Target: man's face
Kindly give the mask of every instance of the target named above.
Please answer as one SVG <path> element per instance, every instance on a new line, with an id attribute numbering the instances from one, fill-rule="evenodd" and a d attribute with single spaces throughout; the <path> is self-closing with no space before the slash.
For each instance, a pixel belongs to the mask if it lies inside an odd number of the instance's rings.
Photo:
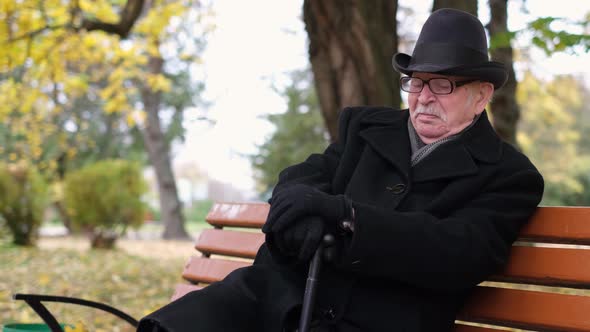
<path id="1" fill-rule="evenodd" d="M 416 131 L 424 143 L 428 144 L 449 136 L 459 133 L 471 123 L 476 115 L 482 112 L 493 91 L 493 86 L 489 83 L 476 81 L 459 87 L 456 87 L 451 94 L 445 95 L 439 95 L 433 94 L 428 85 L 424 84 L 423 90 L 418 93 L 410 93 L 408 98 L 411 121 Z M 452 82 L 466 80 L 466 78 L 427 73 L 414 73 L 412 77 L 428 80 L 432 78 L 447 78 Z M 489 94 L 485 91 L 490 89 Z"/>

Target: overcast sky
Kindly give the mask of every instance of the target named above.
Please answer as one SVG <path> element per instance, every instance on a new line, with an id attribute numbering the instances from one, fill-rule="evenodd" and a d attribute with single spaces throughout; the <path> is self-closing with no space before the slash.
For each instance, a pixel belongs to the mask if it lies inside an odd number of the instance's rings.
<path id="1" fill-rule="evenodd" d="M 249 161 L 242 155 L 255 153 L 256 149 L 272 131 L 273 127 L 259 117 L 264 114 L 286 111 L 285 101 L 270 88 L 273 83 L 280 85 L 285 82 L 288 72 L 308 66 L 304 25 L 300 18 L 301 14 L 302 0 L 255 0 L 249 1 L 213 0 L 216 29 L 208 39 L 208 45 L 203 57 L 203 73 L 206 85 L 205 98 L 212 103 L 208 111 L 209 117 L 217 122 L 211 126 L 200 122 L 187 123 L 188 131 L 186 144 L 174 148 L 175 163 L 196 162 L 213 178 L 230 183 L 243 191 L 253 192 L 253 180 Z M 568 0 L 553 1 L 545 0 L 525 1 L 531 15 L 525 15 L 521 10 L 522 1 L 510 1 L 509 16 L 509 26 L 511 30 L 520 29 L 531 17 L 546 16 L 566 17 L 581 20 L 584 14 L 590 11 L 590 1 Z M 586 71 L 586 77 L 590 77 L 590 55 L 572 56 L 561 54 L 548 59 L 539 52 L 535 52 L 536 61 L 533 67 L 537 74 L 546 77 L 559 73 L 575 73 Z M 414 8 L 416 14 L 415 23 L 421 25 L 429 14 L 431 1 L 423 1 L 421 6 L 410 0 L 400 0 L 400 5 Z M 486 24 L 489 20 L 487 1 L 480 1 L 479 18 Z"/>

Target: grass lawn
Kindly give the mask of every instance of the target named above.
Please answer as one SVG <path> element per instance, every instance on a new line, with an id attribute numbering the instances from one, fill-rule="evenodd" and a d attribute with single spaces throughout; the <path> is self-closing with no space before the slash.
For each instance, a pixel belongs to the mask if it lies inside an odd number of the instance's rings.
<path id="1" fill-rule="evenodd" d="M 185 262 L 194 251 L 192 242 L 188 241 L 138 240 L 119 240 L 118 249 L 112 251 L 89 250 L 86 238 L 67 237 L 41 238 L 37 248 L 19 248 L 3 245 L 0 249 L 0 325 L 12 322 L 39 322 L 40 320 L 32 310 L 21 301 L 12 301 L 11 294 L 16 292 L 72 296 L 106 303 L 126 312 L 137 319 L 169 302 L 170 297 L 176 284 L 182 282 L 180 275 Z M 49 308 L 56 316 L 60 322 L 82 324 L 90 331 L 135 331 L 129 325 L 109 314 L 93 309 L 73 305 L 49 304 Z"/>

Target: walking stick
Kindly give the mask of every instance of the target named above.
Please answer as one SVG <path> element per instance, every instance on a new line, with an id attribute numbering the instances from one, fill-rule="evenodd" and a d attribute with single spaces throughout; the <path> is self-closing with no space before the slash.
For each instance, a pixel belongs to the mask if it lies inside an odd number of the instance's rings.
<path id="1" fill-rule="evenodd" d="M 315 252 L 310 264 L 304 295 L 300 319 L 298 332 L 308 332 L 311 321 L 313 308 L 315 301 L 317 284 L 319 283 L 319 275 L 322 262 L 324 247 L 331 246 L 335 240 L 334 236 L 330 234 L 325 234 L 322 242 Z"/>

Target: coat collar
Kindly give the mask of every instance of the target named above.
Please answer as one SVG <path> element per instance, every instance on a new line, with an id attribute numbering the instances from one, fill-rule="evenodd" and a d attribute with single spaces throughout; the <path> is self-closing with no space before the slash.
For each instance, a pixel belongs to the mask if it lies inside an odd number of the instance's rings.
<path id="1" fill-rule="evenodd" d="M 502 143 L 489 122 L 485 111 L 476 123 L 458 139 L 442 145 L 435 150 L 411 170 L 413 182 L 428 181 L 443 178 L 463 176 L 474 174 L 479 170 L 475 160 L 486 163 L 495 163 L 500 160 L 502 153 Z M 396 167 L 409 178 L 410 170 L 410 158 L 411 152 L 407 124 L 409 114 L 408 110 L 397 111 L 392 109 L 387 109 L 372 113 L 363 118 L 360 122 L 367 127 L 358 134 L 381 156 Z"/>

